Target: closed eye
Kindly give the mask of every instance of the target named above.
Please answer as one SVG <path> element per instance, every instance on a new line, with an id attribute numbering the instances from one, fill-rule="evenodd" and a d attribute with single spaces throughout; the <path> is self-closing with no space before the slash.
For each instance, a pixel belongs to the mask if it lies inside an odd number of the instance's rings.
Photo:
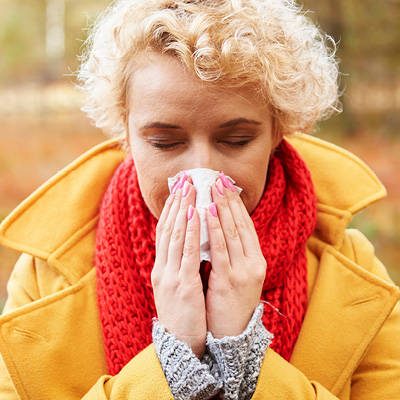
<path id="1" fill-rule="evenodd" d="M 225 145 L 232 147 L 237 147 L 244 146 L 248 144 L 254 139 L 253 137 L 249 138 L 248 137 L 244 138 L 240 137 L 234 137 L 232 138 L 219 140 L 219 142 Z"/>
<path id="2" fill-rule="evenodd" d="M 172 149 L 178 146 L 184 142 L 160 142 L 152 141 L 151 144 L 153 147 L 161 149 Z"/>
<path id="3" fill-rule="evenodd" d="M 250 140 L 233 141 L 227 141 L 223 143 L 225 143 L 230 146 L 243 146 L 249 143 L 252 140 L 248 139 Z"/>

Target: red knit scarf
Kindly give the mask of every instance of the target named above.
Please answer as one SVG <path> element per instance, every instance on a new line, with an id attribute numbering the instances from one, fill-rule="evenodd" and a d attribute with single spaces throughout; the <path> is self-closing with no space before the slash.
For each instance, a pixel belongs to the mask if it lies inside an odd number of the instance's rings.
<path id="1" fill-rule="evenodd" d="M 115 171 L 102 202 L 96 241 L 95 263 L 97 271 L 97 290 L 99 311 L 103 334 L 107 365 L 110 374 L 115 375 L 137 354 L 152 342 L 152 319 L 156 314 L 150 276 L 155 258 L 155 230 L 157 221 L 147 208 L 140 191 L 133 161 L 129 156 Z M 290 358 L 306 312 L 307 294 L 307 261 L 305 251 L 306 241 L 314 230 L 316 221 L 316 198 L 310 174 L 304 162 L 296 151 L 286 141 L 282 141 L 270 160 L 267 180 L 263 196 L 252 215 L 253 220 L 268 267 L 261 297 L 267 304 L 263 320 L 267 329 L 275 335 L 271 347 L 287 360 Z"/>

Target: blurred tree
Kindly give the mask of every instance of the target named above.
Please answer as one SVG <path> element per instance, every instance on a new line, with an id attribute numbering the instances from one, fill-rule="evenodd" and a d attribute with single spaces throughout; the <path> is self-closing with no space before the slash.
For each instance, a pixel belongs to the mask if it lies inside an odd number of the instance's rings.
<path id="1" fill-rule="evenodd" d="M 35 76 L 40 69 L 45 56 L 43 43 L 43 37 L 45 18 L 43 11 L 43 1 L 32 1 L 30 2 L 3 0 L 2 5 L 2 12 L 0 15 L 0 83 L 17 78 L 23 79 L 28 76 Z"/>
<path id="2" fill-rule="evenodd" d="M 65 54 L 65 0 L 46 0 L 46 54 L 49 59 L 59 60 L 63 58 Z"/>
<path id="3" fill-rule="evenodd" d="M 102 11 L 111 2 L 109 0 L 2 0 L 0 19 L 0 85 L 33 81 L 45 82 L 51 80 L 60 79 L 71 70 L 75 70 L 77 66 L 76 58 L 85 36 L 84 28 L 86 27 L 88 15 L 92 16 Z"/>
<path id="4" fill-rule="evenodd" d="M 400 78 L 399 56 L 400 52 L 400 4 L 400 0 L 365 0 L 361 1 L 355 0 L 303 0 L 304 10 L 310 9 L 314 12 L 309 14 L 310 18 L 318 22 L 324 31 L 331 35 L 335 40 L 340 42 L 338 54 L 343 61 L 342 66 L 343 72 L 352 74 L 351 79 L 356 81 L 363 80 L 382 80 L 389 81 Z"/>
<path id="5" fill-rule="evenodd" d="M 332 121 L 340 121 L 342 132 L 354 132 L 360 127 L 374 125 L 374 129 L 396 132 L 395 125 L 400 123 L 398 113 L 400 106 L 400 23 L 400 0 L 301 0 L 305 10 L 312 9 L 308 16 L 316 21 L 339 43 L 338 56 L 341 60 L 342 87 L 347 89 L 343 100 L 345 112 L 340 118 Z M 62 79 L 70 79 L 63 76 L 77 69 L 77 55 L 86 36 L 85 32 L 88 16 L 92 16 L 103 10 L 111 0 L 3 0 L 0 16 L 0 85 L 37 81 L 42 83 Z M 366 113 L 382 115 L 386 112 L 384 121 L 364 117 Z"/>
<path id="6" fill-rule="evenodd" d="M 400 128 L 399 110 L 400 106 L 400 25 L 400 0 L 362 0 L 302 0 L 304 10 L 312 9 L 308 16 L 313 20 L 319 23 L 322 29 L 332 36 L 339 45 L 337 53 L 338 57 L 341 61 L 340 68 L 342 73 L 341 86 L 346 91 L 342 99 L 344 110 L 342 115 L 321 124 L 321 130 L 340 132 L 344 134 L 356 134 L 360 132 L 395 136 Z"/>

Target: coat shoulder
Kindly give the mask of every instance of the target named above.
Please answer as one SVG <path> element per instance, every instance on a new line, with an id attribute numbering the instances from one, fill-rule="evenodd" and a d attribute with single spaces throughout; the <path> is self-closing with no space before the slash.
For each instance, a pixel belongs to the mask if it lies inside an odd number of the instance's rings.
<path id="1" fill-rule="evenodd" d="M 372 170 L 360 159 L 350 152 L 338 146 L 318 138 L 303 134 L 297 134 L 287 139 L 305 161 L 310 171 L 316 190 L 319 204 L 330 209 L 349 212 L 355 214 L 367 206 L 385 197 L 386 195 L 386 189 Z"/>
<path id="2" fill-rule="evenodd" d="M 393 283 L 386 269 L 376 256 L 375 253 L 375 249 L 373 245 L 366 237 L 363 233 L 356 229 L 347 229 L 345 232 L 341 248 L 339 250 L 342 254 L 367 271 L 379 278 L 387 282 Z"/>
<path id="3" fill-rule="evenodd" d="M 48 262 L 24 253 L 19 258 L 10 276 L 7 286 L 8 297 L 2 313 L 5 314 L 38 300 L 51 295 L 69 287 L 70 285 L 63 275 L 49 265 Z"/>

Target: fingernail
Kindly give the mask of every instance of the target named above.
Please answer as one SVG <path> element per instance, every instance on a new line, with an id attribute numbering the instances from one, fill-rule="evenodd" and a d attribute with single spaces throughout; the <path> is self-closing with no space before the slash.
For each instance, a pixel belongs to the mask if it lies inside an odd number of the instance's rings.
<path id="1" fill-rule="evenodd" d="M 221 171 L 220 176 L 221 179 L 225 188 L 227 188 L 231 189 L 232 192 L 236 192 L 236 190 L 234 186 L 230 180 L 230 179 L 227 178 L 225 174 Z"/>
<path id="2" fill-rule="evenodd" d="M 188 181 L 185 181 L 183 188 L 183 192 L 182 193 L 183 197 L 186 197 L 188 194 L 190 190 L 190 185 Z"/>
<path id="3" fill-rule="evenodd" d="M 218 179 L 216 183 L 216 187 L 219 193 L 219 194 L 224 195 L 225 193 L 225 189 L 221 181 L 221 179 Z"/>
<path id="4" fill-rule="evenodd" d="M 220 176 L 222 182 L 224 187 L 226 188 L 230 188 L 230 184 L 229 186 L 230 181 L 227 178 L 225 174 L 221 171 Z"/>
<path id="5" fill-rule="evenodd" d="M 178 183 L 177 181 L 173 187 L 172 192 L 171 190 L 172 195 L 173 193 L 174 195 L 179 187 L 180 181 L 178 181 Z"/>
<path id="6" fill-rule="evenodd" d="M 179 188 L 182 188 L 187 178 L 187 174 L 184 172 L 186 171 L 184 171 L 179 181 Z"/>
<path id="7" fill-rule="evenodd" d="M 171 192 L 173 194 L 175 194 L 177 190 L 183 187 L 184 183 L 185 182 L 187 178 L 187 175 L 184 170 L 179 180 L 175 184 Z"/>
<path id="8" fill-rule="evenodd" d="M 230 190 L 231 188 L 232 192 L 236 192 L 235 186 L 234 186 L 232 182 L 228 179 L 229 184 L 230 186 Z"/>
<path id="9" fill-rule="evenodd" d="M 190 204 L 188 209 L 187 216 L 188 221 L 191 220 L 194 214 L 194 207 L 191 205 Z"/>
<path id="10" fill-rule="evenodd" d="M 214 202 L 213 201 L 210 205 L 209 209 L 210 209 L 211 214 L 215 217 L 217 217 L 218 213 L 217 215 L 217 208 Z"/>

